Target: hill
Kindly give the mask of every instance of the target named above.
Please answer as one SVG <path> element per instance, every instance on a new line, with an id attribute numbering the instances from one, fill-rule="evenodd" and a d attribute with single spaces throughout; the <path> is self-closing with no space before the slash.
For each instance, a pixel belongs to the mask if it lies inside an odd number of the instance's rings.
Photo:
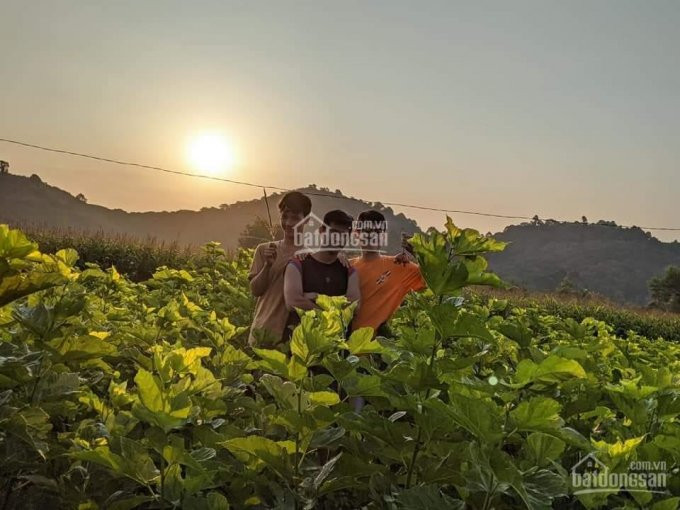
<path id="1" fill-rule="evenodd" d="M 123 234 L 140 238 L 152 237 L 161 242 L 174 242 L 184 245 L 200 245 L 212 241 L 218 241 L 227 249 L 237 248 L 238 238 L 246 226 L 259 217 L 267 218 L 266 206 L 263 198 L 224 205 L 218 208 L 204 208 L 199 211 L 182 210 L 170 212 L 128 212 L 87 203 L 63 190 L 45 183 L 36 175 L 29 177 L 0 173 L 0 222 L 20 227 L 73 229 L 117 235 Z M 342 209 L 355 216 L 363 210 L 370 208 L 379 209 L 385 216 L 389 227 L 390 251 L 398 251 L 400 244 L 400 235 L 402 231 L 409 234 L 419 231 L 417 224 L 402 214 L 396 214 L 388 207 L 344 196 L 339 189 L 334 192 L 312 185 L 299 191 L 326 194 L 330 196 L 312 196 L 313 210 L 319 216 L 332 209 Z M 273 213 L 282 194 L 274 193 L 268 199 Z"/>
<path id="2" fill-rule="evenodd" d="M 492 269 L 507 281 L 529 290 L 554 291 L 565 277 L 577 288 L 587 289 L 621 303 L 644 305 L 648 300 L 647 284 L 650 278 L 663 272 L 668 265 L 680 265 L 680 242 L 664 243 L 639 228 L 616 227 L 612 222 L 600 222 L 595 224 L 563 223 L 548 220 L 510 226 L 495 236 L 511 243 L 505 252 L 488 256 Z M 157 241 L 182 245 L 200 245 L 210 241 L 219 241 L 229 250 L 237 247 L 238 239 L 245 227 L 259 217 L 266 218 L 266 207 L 263 199 L 236 202 L 216 208 L 204 208 L 199 211 L 182 210 L 170 212 L 129 212 L 86 203 L 65 191 L 42 182 L 38 176 L 27 177 L 0 173 L 0 221 L 16 226 L 31 227 L 64 228 L 141 238 L 154 237 Z M 312 196 L 314 212 L 320 215 L 331 209 L 342 208 L 355 216 L 362 210 L 373 207 L 384 212 L 390 227 L 391 252 L 399 249 L 400 232 L 412 233 L 420 230 L 416 222 L 378 203 L 370 203 L 312 185 L 300 191 L 315 193 L 321 192 L 331 196 Z M 270 196 L 270 206 L 275 210 L 281 193 Z"/>
<path id="3" fill-rule="evenodd" d="M 648 302 L 648 282 L 652 277 L 660 274 L 668 265 L 680 265 L 680 242 L 666 243 L 660 241 L 638 227 L 625 228 L 616 226 L 613 222 L 601 222 L 593 224 L 555 222 L 549 220 L 545 222 L 509 226 L 502 232 L 495 235 L 499 240 L 512 242 L 503 253 L 488 256 L 491 268 L 508 281 L 531 290 L 554 291 L 565 277 L 575 286 L 597 293 L 619 302 L 642 305 Z"/>

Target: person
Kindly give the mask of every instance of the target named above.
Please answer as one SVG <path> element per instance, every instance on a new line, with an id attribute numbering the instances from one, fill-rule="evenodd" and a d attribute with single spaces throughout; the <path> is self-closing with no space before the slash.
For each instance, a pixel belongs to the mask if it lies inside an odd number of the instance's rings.
<path id="1" fill-rule="evenodd" d="M 260 244 L 256 248 L 249 276 L 251 292 L 256 299 L 255 311 L 248 340 L 250 345 L 266 345 L 273 346 L 281 342 L 288 317 L 288 310 L 284 298 L 284 274 L 288 262 L 299 248 L 295 233 L 303 227 L 312 207 L 311 200 L 305 195 L 296 191 L 285 193 L 278 204 L 281 225 L 284 239 Z"/>
<path id="2" fill-rule="evenodd" d="M 353 268 L 339 260 L 339 253 L 346 245 L 352 230 L 353 218 L 342 210 L 333 210 L 326 214 L 318 231 L 321 244 L 316 251 L 305 257 L 291 259 L 285 271 L 284 282 L 284 299 L 289 312 L 284 338 L 290 338 L 293 329 L 300 321 L 296 309 L 311 310 L 317 307 L 315 300 L 319 295 L 336 296 L 346 296 L 350 302 L 358 302 L 360 298 L 358 277 Z"/>
<path id="3" fill-rule="evenodd" d="M 352 324 L 352 331 L 365 327 L 372 327 L 376 334 L 386 334 L 386 323 L 399 307 L 408 293 L 412 291 L 421 291 L 426 288 L 426 284 L 420 272 L 419 266 L 413 261 L 413 257 L 405 251 L 395 257 L 381 254 L 379 235 L 386 233 L 385 217 L 379 211 L 370 210 L 359 213 L 358 222 L 361 238 L 362 256 L 351 260 L 353 266 L 358 272 L 360 285 L 361 307 L 355 315 Z"/>

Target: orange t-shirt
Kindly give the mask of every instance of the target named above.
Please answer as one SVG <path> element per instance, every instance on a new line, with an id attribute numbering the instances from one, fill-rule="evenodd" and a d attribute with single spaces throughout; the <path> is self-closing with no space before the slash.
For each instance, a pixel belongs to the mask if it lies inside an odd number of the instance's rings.
<path id="1" fill-rule="evenodd" d="M 421 275 L 418 265 L 410 262 L 406 264 L 394 263 L 395 256 L 382 256 L 368 261 L 362 258 L 352 259 L 352 265 L 358 272 L 361 295 L 360 306 L 354 318 L 352 326 L 354 330 L 363 327 L 371 327 L 375 329 L 388 320 L 401 304 L 406 295 L 411 291 L 419 291 L 425 288 L 426 284 Z"/>

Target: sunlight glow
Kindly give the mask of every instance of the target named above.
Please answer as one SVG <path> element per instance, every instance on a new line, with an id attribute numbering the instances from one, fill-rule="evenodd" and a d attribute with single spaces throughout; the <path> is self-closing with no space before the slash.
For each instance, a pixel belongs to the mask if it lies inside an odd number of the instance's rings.
<path id="1" fill-rule="evenodd" d="M 218 133 L 208 132 L 194 136 L 189 142 L 187 146 L 187 159 L 191 166 L 198 172 L 216 176 L 226 173 L 233 169 L 236 159 L 233 144 L 230 139 Z"/>

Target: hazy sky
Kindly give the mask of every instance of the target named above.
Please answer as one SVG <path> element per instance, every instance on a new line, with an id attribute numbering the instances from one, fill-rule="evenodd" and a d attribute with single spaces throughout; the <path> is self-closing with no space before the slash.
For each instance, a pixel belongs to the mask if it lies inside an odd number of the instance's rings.
<path id="1" fill-rule="evenodd" d="M 186 138 L 209 129 L 229 134 L 238 150 L 239 166 L 224 176 L 289 188 L 314 183 L 368 199 L 562 219 L 612 219 L 623 224 L 679 227 L 680 153 L 680 1 L 525 1 L 469 2 L 325 1 L 301 2 L 0 0 L 0 136 L 112 157 L 191 171 L 185 160 Z M 168 210 L 209 206 L 260 196 L 256 189 L 35 152 L 0 143 L 0 159 L 10 160 L 12 173 L 38 173 L 49 183 L 87 196 L 90 202 L 130 210 Z M 497 231 L 508 222 L 453 214 L 457 224 Z M 403 209 L 422 226 L 442 223 L 443 215 Z M 665 240 L 680 237 L 678 232 L 654 234 Z"/>

